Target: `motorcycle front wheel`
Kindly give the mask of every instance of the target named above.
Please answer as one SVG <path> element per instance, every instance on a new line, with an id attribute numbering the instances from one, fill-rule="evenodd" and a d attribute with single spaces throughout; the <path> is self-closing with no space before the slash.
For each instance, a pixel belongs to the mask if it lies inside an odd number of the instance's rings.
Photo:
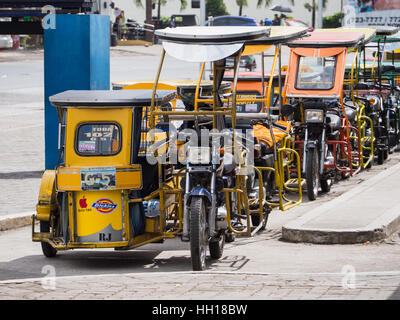
<path id="1" fill-rule="evenodd" d="M 202 271 L 206 269 L 206 258 L 208 242 L 208 230 L 206 212 L 206 205 L 204 199 L 201 197 L 193 197 L 191 202 L 190 209 L 190 247 L 191 255 L 192 267 L 194 271 Z"/>
<path id="2" fill-rule="evenodd" d="M 316 199 L 318 195 L 319 181 L 319 160 L 318 153 L 316 148 L 315 148 L 313 149 L 312 149 L 307 152 L 306 169 L 306 175 L 307 191 L 308 199 L 311 201 L 317 200 Z"/>

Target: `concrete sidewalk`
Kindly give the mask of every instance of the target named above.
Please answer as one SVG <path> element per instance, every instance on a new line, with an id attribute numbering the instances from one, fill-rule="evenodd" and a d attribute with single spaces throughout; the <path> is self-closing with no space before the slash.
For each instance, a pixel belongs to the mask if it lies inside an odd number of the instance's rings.
<path id="1" fill-rule="evenodd" d="M 386 238 L 395 232 L 400 229 L 400 190 L 399 186 L 400 178 L 400 164 L 397 164 L 392 167 L 384 171 L 354 187 L 353 189 L 313 210 L 297 219 L 287 224 L 282 227 L 282 239 L 293 242 L 305 242 L 319 244 L 342 244 L 363 243 L 369 241 L 378 241 Z"/>

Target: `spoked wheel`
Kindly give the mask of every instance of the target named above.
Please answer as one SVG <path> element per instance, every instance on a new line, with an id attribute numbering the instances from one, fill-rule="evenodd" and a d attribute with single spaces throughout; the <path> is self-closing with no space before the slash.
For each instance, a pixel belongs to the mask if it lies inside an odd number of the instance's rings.
<path id="1" fill-rule="evenodd" d="M 49 258 L 54 257 L 56 256 L 57 252 L 58 251 L 49 244 L 50 243 L 45 242 L 41 242 L 42 251 L 45 256 Z M 40 221 L 40 232 L 46 232 L 46 233 L 50 232 L 50 223 L 46 221 Z"/>
<path id="2" fill-rule="evenodd" d="M 306 172 L 307 194 L 310 201 L 315 201 L 318 195 L 318 190 L 320 182 L 319 175 L 319 164 L 318 153 L 316 148 L 310 150 L 307 155 Z"/>
<path id="3" fill-rule="evenodd" d="M 206 266 L 206 258 L 208 242 L 208 229 L 206 215 L 206 206 L 203 197 L 193 197 L 191 202 L 190 211 L 190 249 L 191 253 L 192 267 L 194 271 L 200 271 L 205 270 Z"/>

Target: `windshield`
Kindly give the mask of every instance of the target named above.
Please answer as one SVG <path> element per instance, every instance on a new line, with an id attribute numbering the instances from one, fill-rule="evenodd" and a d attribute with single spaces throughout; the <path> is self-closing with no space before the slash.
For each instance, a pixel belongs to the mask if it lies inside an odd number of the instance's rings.
<path id="1" fill-rule="evenodd" d="M 115 123 L 86 123 L 79 126 L 77 131 L 76 144 L 75 146 L 76 152 L 80 155 L 88 156 L 99 155 L 103 156 L 114 155 L 120 152 L 121 146 L 121 131 L 119 126 Z"/>
<path id="2" fill-rule="evenodd" d="M 246 98 L 250 100 L 242 103 L 238 103 L 237 106 L 237 112 L 240 113 L 257 113 L 261 112 L 262 108 L 262 102 L 253 100 L 251 99 L 256 99 L 260 97 L 260 93 L 256 91 L 242 91 L 238 92 L 238 98 L 241 99 L 245 100 Z"/>
<path id="3" fill-rule="evenodd" d="M 300 56 L 299 63 L 297 73 L 297 78 L 295 88 L 302 90 L 306 89 L 317 90 L 331 90 L 334 86 L 335 73 L 336 61 L 336 56 L 327 57 L 323 58 L 317 57 L 308 57 Z"/>
<path id="4" fill-rule="evenodd" d="M 239 26 L 243 25 L 247 26 L 254 25 L 255 27 L 256 23 L 255 22 L 250 20 L 238 18 L 231 17 L 227 17 L 227 18 L 216 19 L 214 20 L 212 25 L 215 26 Z"/>

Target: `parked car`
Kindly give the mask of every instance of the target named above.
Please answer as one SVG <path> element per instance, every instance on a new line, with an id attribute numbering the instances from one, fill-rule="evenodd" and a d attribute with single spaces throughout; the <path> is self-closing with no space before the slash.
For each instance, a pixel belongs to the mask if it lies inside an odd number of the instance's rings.
<path id="1" fill-rule="evenodd" d="M 13 47 L 13 41 L 11 35 L 0 35 L 0 49 L 8 49 Z"/>
<path id="2" fill-rule="evenodd" d="M 175 14 L 170 17 L 175 18 L 175 23 L 176 27 L 187 26 L 195 26 L 199 25 L 197 16 L 193 14 Z"/>
<path id="3" fill-rule="evenodd" d="M 243 16 L 219 16 L 213 18 L 213 22 L 212 25 L 215 26 L 257 26 L 258 24 L 254 18 L 247 17 Z M 205 25 L 209 26 L 209 21 L 207 21 Z"/>

